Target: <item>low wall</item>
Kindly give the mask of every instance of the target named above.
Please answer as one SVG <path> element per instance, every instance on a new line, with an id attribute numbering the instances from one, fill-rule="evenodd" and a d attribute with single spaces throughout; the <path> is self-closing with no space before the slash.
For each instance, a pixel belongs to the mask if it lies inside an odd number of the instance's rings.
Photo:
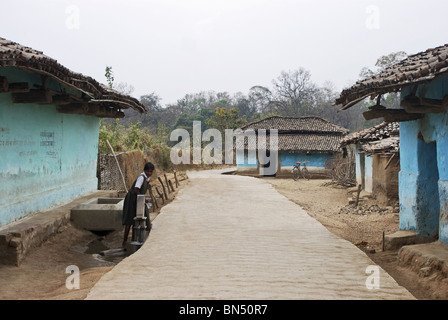
<path id="1" fill-rule="evenodd" d="M 98 162 L 98 190 L 116 190 L 119 192 L 125 192 L 124 183 L 115 159 L 113 155 L 104 154 L 100 154 Z M 116 155 L 121 171 L 123 174 L 126 184 L 126 188 L 129 189 L 138 175 L 142 172 L 145 164 L 148 161 L 142 152 L 138 150 L 122 153 Z"/>
<path id="2" fill-rule="evenodd" d="M 399 201 L 398 188 L 398 179 L 400 168 L 399 156 L 397 155 L 391 159 L 391 155 L 387 156 L 378 154 L 374 155 L 372 164 L 374 173 L 372 181 L 372 190 L 380 206 L 387 206 L 392 205 Z"/>

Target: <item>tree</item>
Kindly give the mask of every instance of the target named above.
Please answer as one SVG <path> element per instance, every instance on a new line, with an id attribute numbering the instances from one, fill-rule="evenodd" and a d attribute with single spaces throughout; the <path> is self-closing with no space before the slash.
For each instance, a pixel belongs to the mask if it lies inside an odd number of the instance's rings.
<path id="1" fill-rule="evenodd" d="M 384 71 L 386 69 L 396 64 L 406 58 L 407 56 L 406 52 L 402 51 L 397 51 L 399 52 L 394 52 L 387 55 L 382 56 L 378 58 L 375 64 L 375 69 L 373 70 L 367 67 L 362 68 L 359 75 L 360 79 L 362 80 L 372 76 L 377 75 Z M 400 97 L 399 93 L 389 93 L 381 97 L 381 104 L 386 107 L 396 109 L 400 108 Z M 371 101 L 368 106 L 375 104 L 376 102 Z"/>
<path id="2" fill-rule="evenodd" d="M 108 84 L 111 89 L 113 88 L 114 77 L 113 75 L 112 66 L 106 66 L 105 71 L 105 76 L 107 80 Z"/>
<path id="3" fill-rule="evenodd" d="M 399 51 L 397 52 L 391 53 L 387 55 L 384 55 L 377 59 L 376 63 L 375 64 L 375 69 L 373 70 L 367 67 L 362 68 L 360 72 L 359 76 L 361 80 L 378 74 L 380 73 L 389 67 L 399 62 L 407 57 L 407 53 L 403 51 Z"/>
<path id="4" fill-rule="evenodd" d="M 215 113 L 211 118 L 206 121 L 206 124 L 211 128 L 218 129 L 223 135 L 226 129 L 236 129 L 243 126 L 248 122 L 243 118 L 241 118 L 237 109 L 235 108 L 225 109 L 227 108 L 217 107 Z"/>
<path id="5" fill-rule="evenodd" d="M 289 71 L 289 72 L 282 71 L 280 75 L 277 79 L 273 80 L 275 108 L 278 112 L 285 116 L 295 116 L 293 117 L 308 115 L 312 113 L 312 109 L 315 103 L 314 98 L 317 88 L 315 84 L 311 82 L 311 73 L 303 68 L 299 68 L 298 70 Z"/>
<path id="6" fill-rule="evenodd" d="M 265 113 L 272 112 L 274 105 L 273 101 L 274 99 L 271 90 L 266 87 L 262 86 L 254 86 L 250 89 L 248 98 L 251 104 L 256 112 Z"/>
<path id="7" fill-rule="evenodd" d="M 121 82 L 117 84 L 116 85 L 112 84 L 112 88 L 117 91 L 123 94 L 128 95 L 130 96 L 133 92 L 135 88 L 131 85 L 125 82 Z"/>

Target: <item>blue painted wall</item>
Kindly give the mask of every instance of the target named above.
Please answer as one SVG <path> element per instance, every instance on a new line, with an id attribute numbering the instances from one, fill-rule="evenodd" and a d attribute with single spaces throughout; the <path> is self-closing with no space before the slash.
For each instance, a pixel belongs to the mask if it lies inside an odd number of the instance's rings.
<path id="1" fill-rule="evenodd" d="M 311 154 L 299 153 L 279 152 L 279 160 L 282 168 L 292 169 L 296 162 L 307 162 L 307 167 L 311 169 L 316 168 L 323 169 L 325 166 L 325 161 L 333 158 L 333 155 L 325 154 Z M 251 153 L 246 151 L 244 154 L 244 157 L 239 157 L 237 153 L 237 166 L 238 170 L 250 169 L 257 168 L 257 163 L 256 156 L 252 155 Z"/>
<path id="2" fill-rule="evenodd" d="M 365 183 L 364 190 L 371 193 L 373 192 L 373 159 L 372 155 L 365 155 Z"/>
<path id="3" fill-rule="evenodd" d="M 98 148 L 99 118 L 85 115 L 73 115 L 58 113 L 55 105 L 19 104 L 12 104 L 12 94 L 6 93 L 1 93 L 0 98 L 0 181 L 1 188 L 0 197 L 0 226 L 4 225 L 29 214 L 67 201 L 97 189 L 98 182 L 96 176 Z M 0 75 L 6 75 L 10 82 L 21 82 L 28 81 L 31 88 L 35 84 L 41 84 L 41 77 L 33 73 L 29 73 L 15 68 L 0 68 Z M 54 81 L 48 81 L 49 86 L 71 92 Z"/>
<path id="4" fill-rule="evenodd" d="M 257 152 L 252 152 L 245 150 L 243 155 L 238 152 L 237 151 L 236 156 L 237 168 L 242 169 L 246 168 L 250 169 L 253 168 L 257 168 L 258 164 L 257 163 Z"/>
<path id="5" fill-rule="evenodd" d="M 428 114 L 422 119 L 414 121 L 400 123 L 400 153 L 401 171 L 399 176 L 400 216 L 400 230 L 412 230 L 424 236 L 437 237 L 444 242 L 448 242 L 448 159 L 448 114 Z M 429 98 L 441 100 L 448 92 L 448 78 L 444 77 L 435 80 L 428 84 L 419 86 L 416 94 Z M 410 93 L 411 88 L 404 88 L 401 96 L 404 97 Z"/>
<path id="6" fill-rule="evenodd" d="M 280 162 L 282 167 L 292 167 L 298 162 L 306 162 L 307 168 L 325 168 L 325 161 L 334 157 L 328 154 L 310 154 L 308 155 L 304 153 L 291 153 L 281 152 L 280 155 Z"/>

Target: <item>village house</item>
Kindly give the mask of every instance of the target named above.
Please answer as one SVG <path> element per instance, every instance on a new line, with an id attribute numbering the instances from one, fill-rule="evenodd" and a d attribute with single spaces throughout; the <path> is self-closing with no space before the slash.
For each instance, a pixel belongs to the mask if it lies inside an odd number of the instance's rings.
<path id="1" fill-rule="evenodd" d="M 291 171 L 296 162 L 306 163 L 307 168 L 314 177 L 325 175 L 326 171 L 325 167 L 327 162 L 333 159 L 336 155 L 340 154 L 339 144 L 342 139 L 349 131 L 326 120 L 318 117 L 299 117 L 301 118 L 273 116 L 262 120 L 250 123 L 240 129 L 244 132 L 252 131 L 256 134 L 244 139 L 244 145 L 237 145 L 237 148 L 245 149 L 242 157 L 237 154 L 237 172 L 247 174 L 259 174 L 264 175 L 263 170 L 263 163 L 267 161 L 260 161 L 258 152 L 251 152 L 251 146 L 256 145 L 251 143 L 250 139 L 256 139 L 260 130 L 266 130 L 267 137 L 269 134 L 269 130 L 278 130 L 278 158 L 271 161 L 277 161 L 273 165 L 277 167 L 275 176 L 291 176 Z M 267 149 L 269 152 L 269 139 L 267 139 Z"/>
<path id="2" fill-rule="evenodd" d="M 415 54 L 388 68 L 379 74 L 358 82 L 351 87 L 342 91 L 336 103 L 346 109 L 368 97 L 376 98 L 377 104 L 364 113 L 365 119 L 382 118 L 387 122 L 400 122 L 400 157 L 399 190 L 400 215 L 399 230 L 409 242 L 425 242 L 437 239 L 448 244 L 448 117 L 446 110 L 448 103 L 448 44 Z M 401 92 L 401 109 L 388 109 L 380 105 L 381 96 L 392 92 Z"/>
<path id="3" fill-rule="evenodd" d="M 384 206 L 394 205 L 398 200 L 398 175 L 400 170 L 399 153 L 399 122 L 384 122 L 373 127 L 349 134 L 342 139 L 340 146 L 355 155 L 356 181 L 357 185 L 361 185 L 361 189 L 373 195 L 377 200 L 379 205 Z"/>
<path id="4" fill-rule="evenodd" d="M 131 108 L 143 113 L 146 109 L 137 99 L 119 93 L 87 76 L 71 71 L 43 53 L 0 37 L 0 177 L 1 183 L 0 204 L 0 227 L 7 225 L 30 214 L 65 202 L 98 189 L 97 168 L 100 118 L 120 118 L 124 116 L 123 109 Z"/>

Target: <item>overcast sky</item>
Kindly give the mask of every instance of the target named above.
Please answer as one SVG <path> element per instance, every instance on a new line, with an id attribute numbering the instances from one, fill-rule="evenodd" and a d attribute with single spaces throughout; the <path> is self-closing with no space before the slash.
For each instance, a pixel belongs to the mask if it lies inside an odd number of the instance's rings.
<path id="1" fill-rule="evenodd" d="M 226 91 L 232 94 L 239 92 L 246 94 L 253 85 L 270 86 L 273 79 L 279 76 L 281 71 L 294 70 L 302 67 L 310 71 L 314 82 L 322 86 L 326 80 L 332 82 L 338 91 L 354 83 L 363 67 L 372 67 L 380 56 L 399 51 L 413 54 L 448 43 L 448 0 L 368 0 L 125 0 L 71 0 L 1 0 L 0 36 L 43 52 L 71 70 L 94 78 L 106 84 L 105 66 L 112 66 L 116 83 L 124 81 L 135 88 L 132 94 L 136 98 L 155 91 L 162 99 L 162 104 L 172 103 L 189 93 L 211 90 L 218 92 Z"/>

